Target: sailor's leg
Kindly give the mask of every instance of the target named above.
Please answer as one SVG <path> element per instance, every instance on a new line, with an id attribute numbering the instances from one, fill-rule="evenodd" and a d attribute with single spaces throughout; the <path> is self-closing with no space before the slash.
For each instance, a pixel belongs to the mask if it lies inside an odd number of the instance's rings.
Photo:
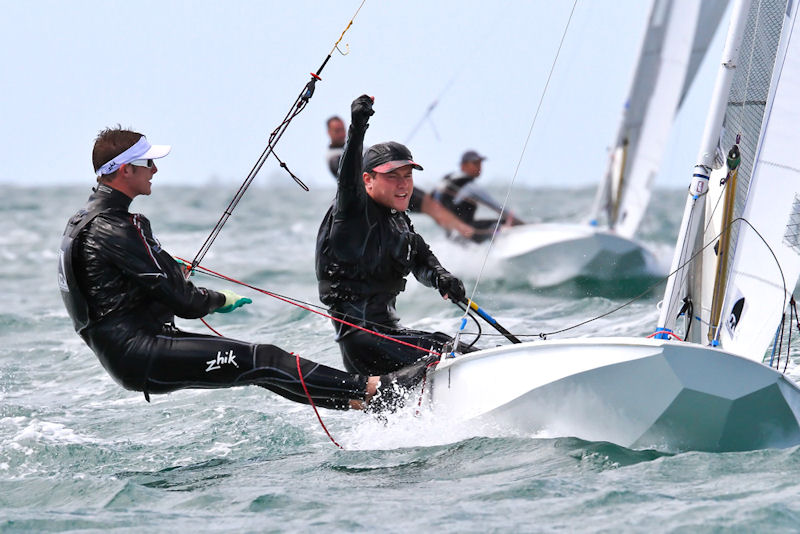
<path id="1" fill-rule="evenodd" d="M 452 338 L 440 332 L 427 332 L 408 329 L 401 329 L 384 334 L 392 338 L 388 339 L 363 331 L 354 331 L 341 338 L 339 342 L 345 367 L 348 371 L 369 375 L 382 375 L 412 364 L 429 355 L 429 350 L 439 354 L 446 344 L 452 342 Z"/>
<path id="2" fill-rule="evenodd" d="M 297 357 L 275 346 L 263 344 L 251 344 L 223 337 L 174 331 L 157 335 L 154 342 L 150 344 L 149 369 L 144 379 L 145 389 L 151 393 L 164 393 L 185 388 L 221 388 L 252 384 L 264 387 L 295 402 L 308 403 L 297 367 Z M 367 385 L 367 377 L 348 373 L 300 358 L 302 378 L 315 404 L 326 408 L 348 409 L 351 400 L 364 401 Z"/>
<path id="3" fill-rule="evenodd" d="M 490 239 L 492 236 L 497 225 L 496 220 L 475 220 L 470 223 L 475 229 L 475 233 L 473 235 L 472 240 L 479 243 Z"/>

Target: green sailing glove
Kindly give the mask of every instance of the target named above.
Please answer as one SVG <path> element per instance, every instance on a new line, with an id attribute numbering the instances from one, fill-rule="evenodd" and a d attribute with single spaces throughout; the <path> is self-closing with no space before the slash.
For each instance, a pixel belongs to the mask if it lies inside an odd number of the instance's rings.
<path id="1" fill-rule="evenodd" d="M 236 294 L 235 292 L 228 290 L 224 290 L 220 292 L 225 296 L 225 301 L 223 305 L 215 310 L 213 311 L 216 313 L 228 313 L 246 304 L 252 303 L 252 299 Z"/>

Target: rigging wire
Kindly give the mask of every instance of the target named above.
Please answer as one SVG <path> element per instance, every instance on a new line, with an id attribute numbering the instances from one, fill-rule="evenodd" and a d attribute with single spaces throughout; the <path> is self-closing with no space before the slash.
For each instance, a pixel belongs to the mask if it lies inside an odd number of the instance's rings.
<path id="1" fill-rule="evenodd" d="M 267 145 L 237 191 L 212 230 L 193 259 L 187 272 L 187 278 L 201 262 L 221 231 L 227 221 L 262 167 L 270 155 L 274 155 L 282 167 L 288 172 L 298 185 L 306 191 L 310 190 L 301 180 L 290 171 L 285 163 L 275 154 L 274 149 L 293 119 L 304 110 L 314 92 L 317 81 L 321 81 L 320 75 L 336 49 L 343 55 L 347 55 L 337 47 L 351 26 L 366 1 L 362 0 L 358 8 L 324 60 L 316 72 L 310 73 L 311 78 L 297 97 L 281 123 L 270 134 Z"/>
<path id="2" fill-rule="evenodd" d="M 479 322 L 472 313 L 468 313 L 470 311 L 459 302 L 455 301 L 453 303 L 461 309 L 466 312 L 469 316 L 474 322 L 478 330 L 475 338 L 472 342 L 467 345 L 467 348 L 472 348 L 474 345 L 482 335 L 482 328 Z M 497 335 L 502 335 L 501 333 Z"/>
<path id="3" fill-rule="evenodd" d="M 783 270 L 775 253 L 761 233 L 756 230 L 748 220 L 740 217 L 733 220 L 723 228 L 702 247 L 674 270 L 647 287 L 644 291 L 616 307 L 604 313 L 560 329 L 548 332 L 514 334 L 518 337 L 537 337 L 544 340 L 549 336 L 563 333 L 580 327 L 613 314 L 629 306 L 649 293 L 667 279 L 682 270 L 709 247 L 714 245 L 722 233 L 735 223 L 740 222 L 750 227 L 761 240 L 770 252 L 780 273 L 783 286 L 784 301 L 783 308 L 787 305 L 787 288 Z M 307 311 L 358 329 L 387 340 L 439 356 L 443 355 L 435 351 L 411 344 L 360 326 L 318 310 L 322 310 L 326 308 L 311 303 L 263 289 L 220 273 L 205 267 L 198 267 L 198 273 L 213 277 L 240 285 L 298 307 Z M 479 323 L 468 309 L 456 303 L 464 312 L 464 319 L 468 314 L 478 327 L 475 339 L 467 346 L 472 347 L 481 336 L 497 336 L 501 334 L 483 333 Z M 384 325 L 370 321 L 365 322 L 370 325 L 379 327 Z M 201 319 L 204 324 L 220 336 L 206 321 Z M 186 260 L 175 258 L 180 262 L 187 264 Z M 800 318 L 797 327 L 800 332 Z"/>
<path id="4" fill-rule="evenodd" d="M 247 283 L 236 279 L 202 266 L 197 266 L 197 272 L 240 285 L 298 307 L 310 312 L 352 327 L 393 342 L 419 350 L 423 352 L 441 356 L 439 352 L 396 339 L 388 335 L 372 330 L 363 327 L 338 317 L 334 316 L 312 308 L 325 309 L 325 308 L 290 297 L 279 294 Z M 186 265 L 187 261 L 176 256 L 176 260 Z M 373 325 L 382 326 L 377 322 L 365 321 Z M 346 317 L 351 317 L 346 314 L 342 315 Z"/>
<path id="5" fill-rule="evenodd" d="M 345 321 L 340 321 L 340 319 L 345 319 L 358 320 L 377 329 L 382 329 L 389 330 L 391 327 L 385 324 L 344 313 L 337 312 L 340 318 L 329 316 L 326 312 L 328 308 L 300 299 L 265 289 L 256 287 L 232 278 L 202 266 L 197 269 L 196 273 L 241 285 L 296 306 L 302 309 L 309 308 L 315 308 L 305 310 L 329 319 L 340 322 L 344 324 L 350 324 Z M 175 259 L 185 267 L 188 267 L 188 261 L 177 257 Z M 490 335 L 480 333 L 481 327 L 477 321 L 479 332 L 465 332 L 468 334 Z M 211 330 L 219 335 L 205 320 L 201 318 L 200 320 Z M 428 352 L 425 348 L 416 346 L 416 348 Z M 322 311 L 318 312 L 313 309 Z"/>
<path id="6" fill-rule="evenodd" d="M 612 314 L 628 306 L 648 293 L 665 280 L 674 275 L 689 264 L 706 249 L 715 244 L 720 235 L 726 231 L 736 222 L 741 222 L 750 227 L 761 240 L 770 252 L 780 273 L 783 286 L 784 303 L 781 309 L 785 309 L 787 304 L 787 289 L 786 282 L 783 270 L 777 257 L 772 248 L 760 232 L 746 219 L 742 217 L 737 217 L 720 230 L 712 239 L 697 251 L 682 264 L 652 285 L 647 288 L 643 292 L 617 307 L 605 313 L 562 329 L 537 335 L 545 340 L 547 336 L 562 333 L 579 327 Z"/>
<path id="7" fill-rule="evenodd" d="M 568 19 L 563 31 L 559 45 L 549 71 L 545 85 L 543 89 L 519 158 L 517 163 L 504 199 L 502 205 L 499 215 L 495 224 L 494 231 L 485 254 L 477 277 L 472 289 L 469 301 L 472 302 L 475 296 L 493 246 L 495 238 L 500 227 L 510 196 L 513 187 L 523 160 L 534 128 L 551 80 L 574 14 L 578 0 L 574 0 Z M 460 331 L 455 336 L 454 346 L 456 348 Z M 466 310 L 462 318 L 466 317 Z"/>
<path id="8" fill-rule="evenodd" d="M 458 67 L 453 70 L 450 78 L 443 88 L 428 106 L 423 114 L 405 139 L 403 144 L 408 145 L 426 122 L 428 122 L 432 130 L 437 141 L 442 141 L 432 119 L 433 112 L 461 75 L 466 69 L 474 64 L 476 53 L 479 47 L 483 45 L 492 38 L 493 29 L 496 28 L 498 23 L 502 23 L 503 14 L 499 14 L 494 21 L 482 21 L 485 30 L 479 38 L 472 40 L 472 45 L 467 52 L 461 54 L 463 59 Z"/>

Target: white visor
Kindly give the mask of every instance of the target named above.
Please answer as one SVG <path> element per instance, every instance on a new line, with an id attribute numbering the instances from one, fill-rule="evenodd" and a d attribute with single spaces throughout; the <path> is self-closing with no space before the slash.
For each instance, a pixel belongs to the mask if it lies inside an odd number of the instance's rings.
<path id="1" fill-rule="evenodd" d="M 171 145 L 151 145 L 143 135 L 135 144 L 128 149 L 100 167 L 96 172 L 96 176 L 110 174 L 118 170 L 121 165 L 137 160 L 144 159 L 157 159 L 166 156 L 171 150 Z"/>

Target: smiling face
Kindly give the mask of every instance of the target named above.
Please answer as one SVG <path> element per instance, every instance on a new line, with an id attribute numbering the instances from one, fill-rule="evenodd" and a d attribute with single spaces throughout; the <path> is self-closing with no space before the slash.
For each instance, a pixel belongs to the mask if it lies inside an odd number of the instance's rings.
<path id="1" fill-rule="evenodd" d="M 394 209 L 398 211 L 407 211 L 413 189 L 412 165 L 406 165 L 392 170 L 387 173 L 374 173 L 374 177 L 368 173 L 363 173 L 363 178 L 367 194 L 376 202 L 386 207 Z"/>

